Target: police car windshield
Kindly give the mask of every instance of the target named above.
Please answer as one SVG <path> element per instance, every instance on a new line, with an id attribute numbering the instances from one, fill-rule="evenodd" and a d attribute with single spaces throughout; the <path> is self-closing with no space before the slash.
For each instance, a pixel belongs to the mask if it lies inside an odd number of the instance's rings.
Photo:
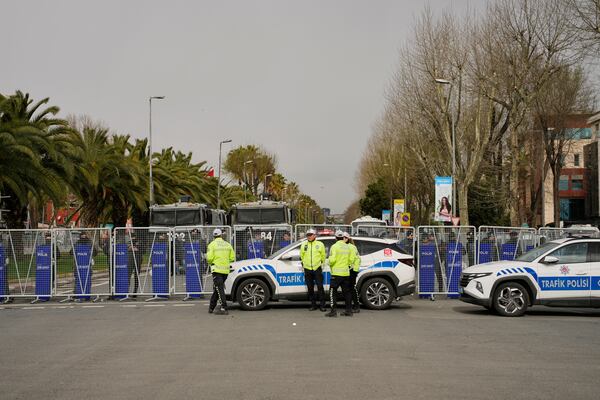
<path id="1" fill-rule="evenodd" d="M 278 257 L 282 254 L 286 252 L 294 247 L 298 245 L 298 242 L 294 242 L 281 249 L 267 257 L 267 259 L 274 259 Z"/>
<path id="2" fill-rule="evenodd" d="M 548 242 L 541 246 L 533 249 L 526 253 L 516 258 L 516 261 L 532 262 L 539 257 L 545 253 L 555 248 L 562 243 Z"/>

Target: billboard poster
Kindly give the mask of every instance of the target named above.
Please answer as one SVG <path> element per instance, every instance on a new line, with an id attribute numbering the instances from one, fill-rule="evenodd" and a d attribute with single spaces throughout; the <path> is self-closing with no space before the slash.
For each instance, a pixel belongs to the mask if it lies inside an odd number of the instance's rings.
<path id="1" fill-rule="evenodd" d="M 393 211 L 394 221 L 393 225 L 398 226 L 403 225 L 401 224 L 402 220 L 402 215 L 405 211 L 405 200 L 403 199 L 394 199 L 394 209 Z"/>
<path id="2" fill-rule="evenodd" d="M 452 177 L 445 177 L 435 176 L 435 216 L 433 220 L 443 222 L 452 222 L 453 193 L 452 192 Z"/>
<path id="3" fill-rule="evenodd" d="M 389 226 L 391 219 L 391 210 L 387 209 L 383 209 L 382 212 L 382 217 L 381 219 L 387 223 Z"/>

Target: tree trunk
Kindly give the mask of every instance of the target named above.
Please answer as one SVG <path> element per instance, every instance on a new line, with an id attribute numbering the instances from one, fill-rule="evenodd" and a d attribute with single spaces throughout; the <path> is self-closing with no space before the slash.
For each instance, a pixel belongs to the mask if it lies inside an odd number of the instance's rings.
<path id="1" fill-rule="evenodd" d="M 456 215 L 460 217 L 460 225 L 469 225 L 469 221 L 468 198 L 468 185 L 457 185 L 458 196 L 459 206 L 458 211 L 460 211 L 460 215 L 457 213 Z"/>
<path id="2" fill-rule="evenodd" d="M 554 222 L 556 228 L 560 227 L 560 204 L 559 191 L 560 169 L 560 165 L 558 162 L 553 168 L 553 200 Z"/>
<path id="3" fill-rule="evenodd" d="M 519 226 L 519 210 L 518 212 L 519 204 L 519 155 L 518 136 L 516 128 L 511 130 L 510 139 L 511 163 L 509 182 L 509 198 L 510 220 L 512 226 Z"/>

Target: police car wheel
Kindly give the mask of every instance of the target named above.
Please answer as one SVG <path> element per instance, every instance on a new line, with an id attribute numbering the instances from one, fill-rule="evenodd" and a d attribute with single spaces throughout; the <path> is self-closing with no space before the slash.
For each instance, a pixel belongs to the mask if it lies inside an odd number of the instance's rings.
<path id="1" fill-rule="evenodd" d="M 383 278 L 371 278 L 361 286 L 361 301 L 367 308 L 375 310 L 381 310 L 389 308 L 395 297 L 393 285 L 389 281 Z"/>
<path id="2" fill-rule="evenodd" d="M 493 303 L 493 307 L 501 316 L 516 317 L 521 316 L 526 312 L 529 302 L 529 294 L 525 287 L 518 283 L 514 282 L 504 282 L 499 285 L 494 292 Z"/>
<path id="3" fill-rule="evenodd" d="M 263 280 L 252 278 L 244 281 L 239 285 L 236 294 L 236 299 L 241 308 L 245 310 L 254 311 L 264 309 L 268 302 L 270 297 L 270 290 L 267 284 Z"/>

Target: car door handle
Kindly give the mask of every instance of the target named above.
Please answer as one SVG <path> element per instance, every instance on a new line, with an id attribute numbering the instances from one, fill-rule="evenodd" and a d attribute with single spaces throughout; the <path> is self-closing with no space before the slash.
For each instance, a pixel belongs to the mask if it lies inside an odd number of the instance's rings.
<path id="1" fill-rule="evenodd" d="M 578 273 L 575 275 L 582 276 L 587 275 L 587 273 Z"/>

